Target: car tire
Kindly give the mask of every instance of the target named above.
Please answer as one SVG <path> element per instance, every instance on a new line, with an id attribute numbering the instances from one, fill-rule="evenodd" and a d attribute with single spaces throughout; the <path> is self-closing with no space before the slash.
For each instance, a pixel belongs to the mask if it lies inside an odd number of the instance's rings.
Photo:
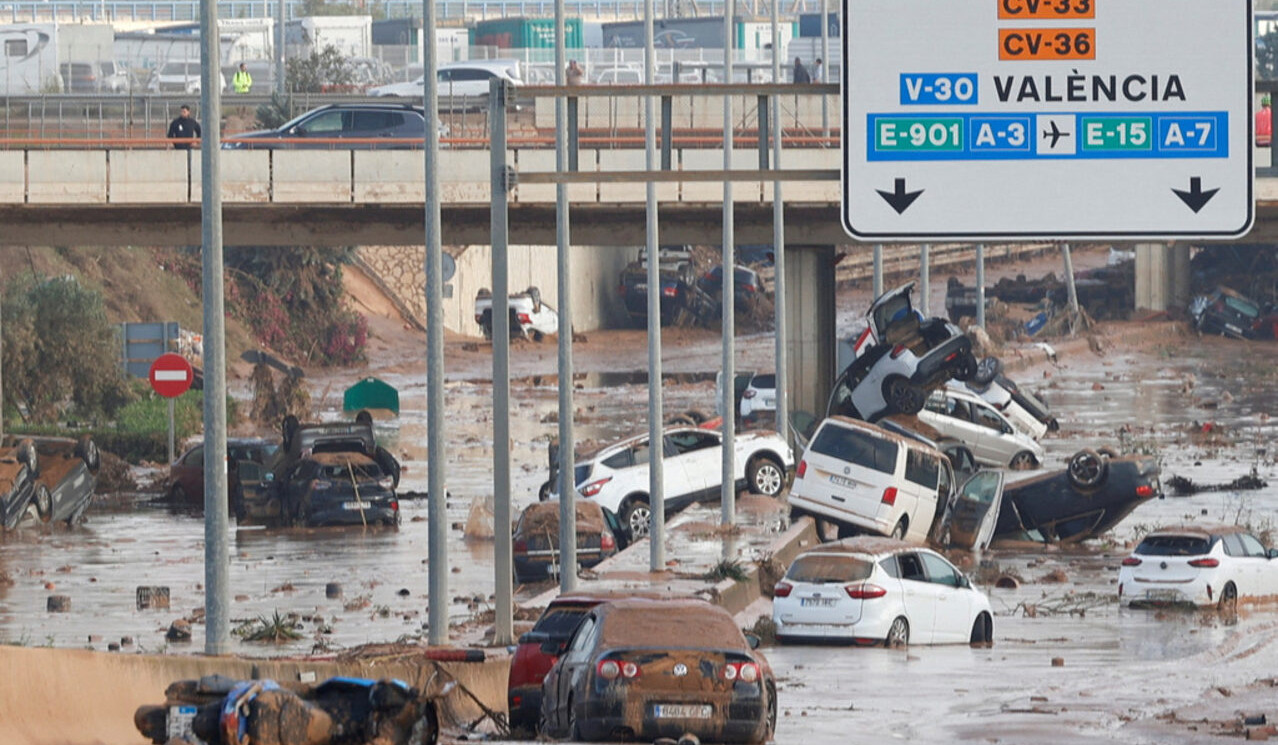
<path id="1" fill-rule="evenodd" d="M 908 415 L 915 415 L 922 410 L 926 401 L 926 397 L 922 388 L 901 375 L 893 375 L 886 379 L 883 384 L 882 393 L 890 411 Z"/>
<path id="2" fill-rule="evenodd" d="M 993 643 L 992 630 L 992 620 L 988 614 L 981 612 L 976 618 L 974 622 L 970 638 L 970 644 L 975 645 L 989 645 Z"/>
<path id="3" fill-rule="evenodd" d="M 667 426 L 672 426 L 693 427 L 697 424 L 686 414 L 675 414 L 666 421 Z"/>
<path id="4" fill-rule="evenodd" d="M 46 486 L 41 483 L 36 484 L 32 500 L 36 509 L 37 516 L 41 522 L 46 523 L 51 522 L 53 511 L 53 507 L 51 494 Z"/>
<path id="5" fill-rule="evenodd" d="M 1039 463 L 1033 454 L 1029 451 L 1020 451 L 1013 456 L 1009 463 L 1009 470 L 1032 470 L 1038 467 Z"/>
<path id="6" fill-rule="evenodd" d="M 777 497 L 785 487 L 785 470 L 777 460 L 769 456 L 761 455 L 753 459 L 747 466 L 747 473 L 748 489 L 753 493 L 771 497 Z"/>
<path id="7" fill-rule="evenodd" d="M 978 365 L 976 357 L 969 352 L 964 355 L 960 363 L 954 370 L 952 377 L 958 381 L 965 382 L 972 379 L 975 374 Z"/>
<path id="8" fill-rule="evenodd" d="M 81 458 L 90 472 L 95 473 L 99 470 L 101 463 L 100 452 L 96 444 L 89 435 L 84 435 L 78 440 L 75 450 L 75 455 Z"/>
<path id="9" fill-rule="evenodd" d="M 25 464 L 30 472 L 33 478 L 39 474 L 39 457 L 34 442 L 30 439 L 22 439 L 17 443 L 16 450 L 16 457 L 19 462 Z"/>
<path id="10" fill-rule="evenodd" d="M 766 687 L 768 698 L 764 741 L 767 742 L 772 740 L 775 734 L 778 716 L 778 705 L 775 684 L 769 683 Z"/>
<path id="11" fill-rule="evenodd" d="M 895 526 L 890 536 L 891 538 L 903 541 L 908 530 L 908 518 L 902 517 Z"/>
<path id="12" fill-rule="evenodd" d="M 1228 582 L 1221 591 L 1220 599 L 1218 603 L 1218 609 L 1221 613 L 1228 614 L 1234 614 L 1237 612 L 1238 598 L 1237 588 L 1233 582 Z"/>
<path id="13" fill-rule="evenodd" d="M 438 716 L 435 703 L 431 701 L 425 703 L 425 707 L 420 718 L 414 723 L 409 735 L 406 745 L 436 745 L 439 733 Z"/>
<path id="14" fill-rule="evenodd" d="M 623 523 L 630 533 L 631 541 L 635 541 L 648 535 L 651 516 L 651 509 L 646 495 L 637 495 L 628 498 L 624 505 L 620 516 Z"/>
<path id="15" fill-rule="evenodd" d="M 1083 449 L 1074 454 L 1069 461 L 1067 472 L 1070 483 L 1077 489 L 1092 489 L 1101 485 L 1106 479 L 1108 462 L 1096 451 L 1091 449 Z"/>
<path id="16" fill-rule="evenodd" d="M 986 356 L 977 363 L 976 368 L 971 378 L 971 382 L 981 386 L 987 386 L 992 383 L 995 379 L 1002 371 L 1002 364 L 998 357 L 991 356 Z"/>
<path id="17" fill-rule="evenodd" d="M 884 646 L 888 648 L 903 648 L 908 647 L 909 639 L 909 625 L 907 620 L 903 616 L 899 616 L 893 621 L 884 641 Z"/>
<path id="18" fill-rule="evenodd" d="M 552 484 L 551 480 L 546 480 L 540 487 L 538 491 L 538 499 L 541 503 L 549 500 Z"/>

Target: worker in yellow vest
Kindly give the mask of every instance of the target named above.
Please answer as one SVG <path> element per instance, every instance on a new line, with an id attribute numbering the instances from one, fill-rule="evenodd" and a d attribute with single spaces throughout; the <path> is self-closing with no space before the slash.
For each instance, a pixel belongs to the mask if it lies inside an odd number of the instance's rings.
<path id="1" fill-rule="evenodd" d="M 246 67 L 246 63 L 241 63 L 238 71 L 234 74 L 232 83 L 235 93 L 240 94 L 249 94 L 252 84 L 252 78 Z"/>

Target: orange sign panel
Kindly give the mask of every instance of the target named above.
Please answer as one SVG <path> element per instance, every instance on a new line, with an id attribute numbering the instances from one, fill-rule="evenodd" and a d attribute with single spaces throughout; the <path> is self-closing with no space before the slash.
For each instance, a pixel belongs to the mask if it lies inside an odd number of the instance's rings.
<path id="1" fill-rule="evenodd" d="M 998 0 L 998 18 L 1002 20 L 1050 20 L 1095 19 L 1095 0 Z"/>
<path id="2" fill-rule="evenodd" d="M 1094 60 L 1096 53 L 1095 28 L 1001 28 L 999 32 L 999 59 L 1007 61 L 1070 60 Z"/>

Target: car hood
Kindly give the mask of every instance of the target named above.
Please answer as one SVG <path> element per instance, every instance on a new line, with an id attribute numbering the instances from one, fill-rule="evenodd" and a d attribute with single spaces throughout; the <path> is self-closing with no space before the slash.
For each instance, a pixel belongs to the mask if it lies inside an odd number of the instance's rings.
<path id="1" fill-rule="evenodd" d="M 223 141 L 233 141 L 245 139 L 279 138 L 284 136 L 277 130 L 258 130 L 227 136 Z"/>

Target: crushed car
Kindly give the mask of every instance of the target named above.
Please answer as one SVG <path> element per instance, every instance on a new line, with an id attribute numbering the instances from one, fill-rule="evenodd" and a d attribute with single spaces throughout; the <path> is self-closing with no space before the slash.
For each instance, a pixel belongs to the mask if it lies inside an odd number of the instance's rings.
<path id="1" fill-rule="evenodd" d="M 558 334 L 559 330 L 559 318 L 555 310 L 548 304 L 542 301 L 538 287 L 530 287 L 521 293 L 515 293 L 508 296 L 510 338 L 529 339 L 540 342 L 545 336 Z M 485 339 L 493 339 L 493 293 L 487 288 L 481 288 L 477 293 L 474 306 L 474 315 L 476 323 L 480 326 Z"/>
<path id="2" fill-rule="evenodd" d="M 844 641 L 864 646 L 875 645 L 898 647 L 914 644 L 993 643 L 993 613 L 988 599 L 963 573 L 941 555 L 928 549 L 893 539 L 860 537 L 814 547 L 796 558 L 774 589 L 773 616 L 779 642 L 814 641 Z"/>
<path id="3" fill-rule="evenodd" d="M 580 623 L 569 646 L 542 681 L 541 735 L 578 741 L 641 740 L 694 736 L 700 740 L 722 743 L 763 743 L 772 738 L 777 720 L 776 680 L 767 661 L 746 638 L 726 610 L 703 600 L 668 600 L 626 599 L 594 606 Z"/>
<path id="4" fill-rule="evenodd" d="M 92 499 L 96 481 L 95 476 L 100 466 L 100 454 L 94 441 L 86 435 L 78 439 L 50 437 L 5 437 L 0 452 L 0 523 L 6 529 L 14 529 L 30 514 L 41 523 L 62 522 L 72 525 L 79 521 Z"/>
<path id="5" fill-rule="evenodd" d="M 1065 469 L 1048 472 L 1005 486 L 995 533 L 997 537 L 1027 537 L 1048 542 L 1072 543 L 1100 535 L 1115 526 L 1140 504 L 1162 494 L 1157 459 L 1141 455 L 1120 455 L 1108 449 L 1083 449 L 1073 455 Z"/>
<path id="6" fill-rule="evenodd" d="M 514 575 L 516 583 L 532 583 L 557 578 L 561 572 L 560 553 L 560 504 L 558 500 L 534 502 L 522 512 L 513 532 L 513 553 Z M 625 548 L 628 543 L 628 533 L 614 514 L 593 502 L 582 500 L 575 502 L 578 568 L 590 569 Z"/>
<path id="7" fill-rule="evenodd" d="M 6 529 L 15 529 L 31 505 L 37 489 L 48 491 L 46 487 L 37 481 L 38 467 L 38 457 L 34 443 L 29 439 L 24 439 L 0 451 L 0 490 L 4 491 L 0 499 L 0 514 L 3 518 L 3 524 Z"/>
<path id="8" fill-rule="evenodd" d="M 278 682 L 267 679 L 239 680 L 214 674 L 196 680 L 178 680 L 167 687 L 164 704 L 139 706 L 134 715 L 135 728 L 155 745 L 179 742 L 213 745 L 433 745 L 438 741 L 441 702 L 457 685 L 433 675 L 421 691 L 399 680 L 334 677 L 317 684 Z"/>
<path id="9" fill-rule="evenodd" d="M 913 307 L 910 298 L 914 283 L 910 282 L 877 298 L 867 313 L 867 326 L 854 345 L 856 358 L 836 380 L 827 407 L 826 416 L 843 415 L 871 422 L 892 413 L 917 414 L 924 406 L 928 393 L 951 379 L 962 381 L 970 379 L 977 367 L 970 340 L 955 326 L 940 318 L 924 319 Z"/>
<path id="10" fill-rule="evenodd" d="M 686 326 L 708 323 L 719 312 L 712 298 L 703 291 L 697 281 L 690 252 L 681 247 L 667 246 L 658 251 L 658 262 L 660 325 L 665 326 Z M 635 323 L 645 322 L 648 316 L 648 265 L 645 251 L 638 260 L 630 263 L 619 274 L 618 292 L 628 317 Z"/>
<path id="11" fill-rule="evenodd" d="M 579 495 L 617 514 L 633 541 L 647 534 L 651 514 L 649 494 L 649 437 L 645 433 L 604 448 L 574 465 L 574 482 Z M 721 490 L 722 432 L 692 427 L 671 427 L 664 430 L 662 443 L 664 459 L 664 501 L 667 514 L 696 502 L 718 500 Z M 779 495 L 786 485 L 788 471 L 794 466 L 793 454 L 786 440 L 770 430 L 739 433 L 734 439 L 735 487 L 746 487 L 753 493 L 774 497 Z M 558 498 L 558 485 L 554 473 L 542 491 L 549 498 Z"/>
<path id="12" fill-rule="evenodd" d="M 256 496 L 255 492 L 265 485 L 264 473 L 272 469 L 275 461 L 280 456 L 280 440 L 273 438 L 226 438 L 227 462 L 233 466 L 228 468 L 228 491 L 233 495 L 237 494 L 236 481 L 241 482 L 244 493 L 249 493 L 251 498 Z M 171 504 L 181 506 L 202 507 L 204 503 L 204 443 L 200 442 L 190 447 L 170 465 L 169 485 L 166 491 L 166 500 Z"/>
<path id="13" fill-rule="evenodd" d="M 1157 529 L 1145 535 L 1131 555 L 1122 561 L 1118 577 L 1119 603 L 1135 608 L 1158 608 L 1172 606 L 1199 608 L 1218 608 L 1224 612 L 1235 612 L 1240 603 L 1272 602 L 1278 595 L 1278 549 L 1268 548 L 1246 529 L 1235 525 L 1189 524 Z"/>
<path id="14" fill-rule="evenodd" d="M 1187 309 L 1196 329 L 1202 333 L 1217 334 L 1241 340 L 1278 338 L 1278 309 L 1271 305 L 1263 305 L 1227 287 L 1220 286 L 1208 294 L 1195 297 Z"/>

